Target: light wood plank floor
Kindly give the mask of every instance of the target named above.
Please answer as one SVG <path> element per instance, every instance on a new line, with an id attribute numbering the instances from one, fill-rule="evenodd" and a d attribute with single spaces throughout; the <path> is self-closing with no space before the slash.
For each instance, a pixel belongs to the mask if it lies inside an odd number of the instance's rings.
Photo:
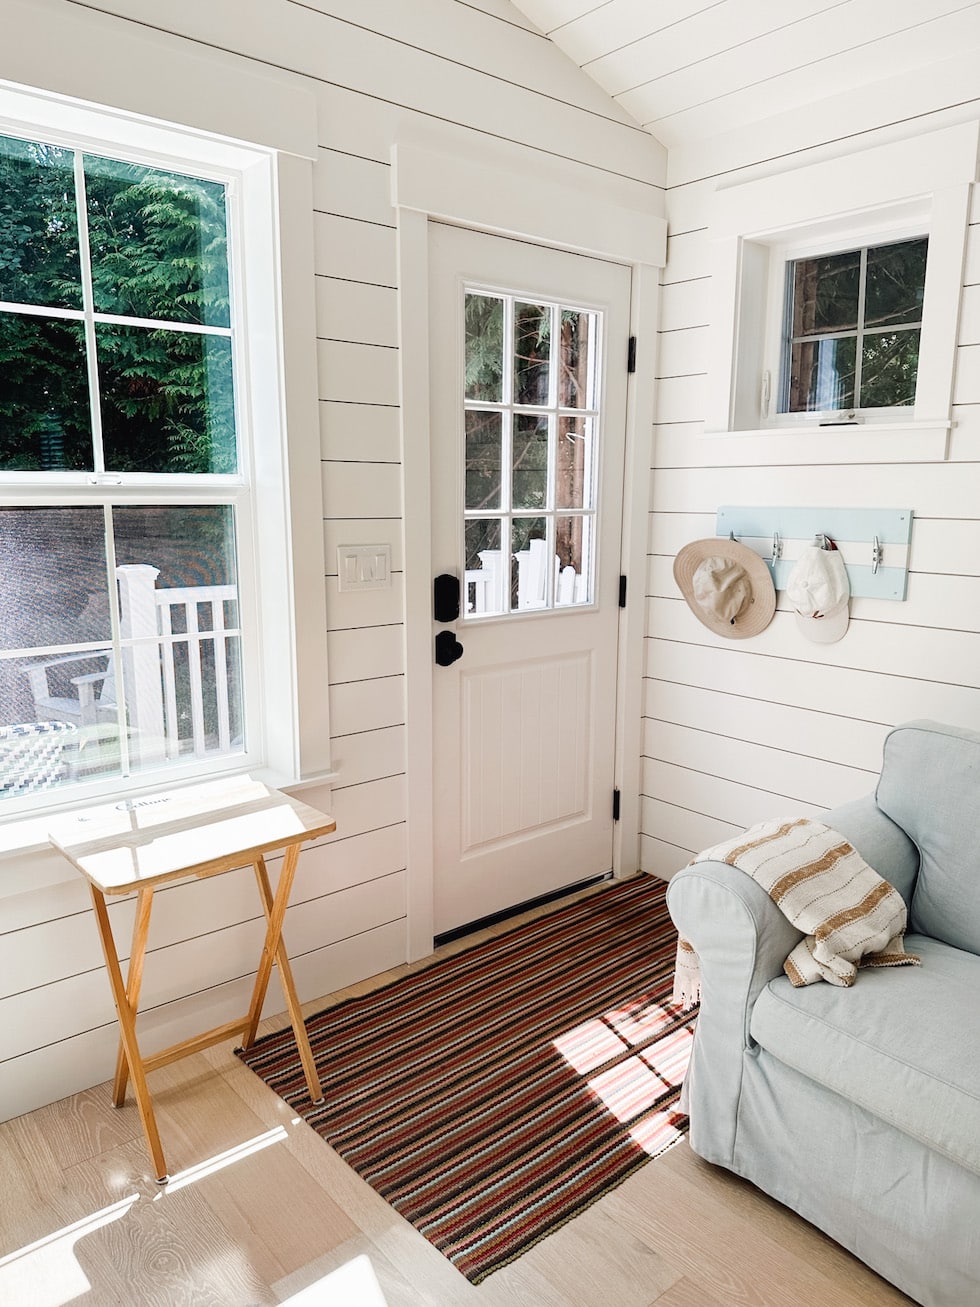
<path id="1" fill-rule="evenodd" d="M 160 1128 L 174 1177 L 165 1191 L 153 1183 L 135 1106 L 112 1109 L 108 1083 L 0 1125 L 0 1303 L 10 1307 L 246 1307 L 287 1302 L 293 1307 L 651 1307 L 779 1307 L 803 1301 L 834 1303 L 838 1307 L 896 1307 L 911 1302 L 802 1220 L 731 1175 L 699 1161 L 684 1141 L 517 1261 L 475 1288 L 359 1178 L 231 1053 L 230 1043 L 153 1073 L 151 1082 Z M 407 967 L 308 1005 L 310 1011 L 406 971 Z M 284 1025 L 282 1018 L 265 1023 L 264 1030 Z M 478 935 L 445 950 L 471 946 Z"/>

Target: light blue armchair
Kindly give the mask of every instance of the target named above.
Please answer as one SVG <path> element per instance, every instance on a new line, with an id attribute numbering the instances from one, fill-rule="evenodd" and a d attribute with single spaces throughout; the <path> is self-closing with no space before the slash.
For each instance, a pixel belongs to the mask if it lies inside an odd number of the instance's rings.
<path id="1" fill-rule="evenodd" d="M 921 957 L 921 966 L 861 971 L 852 989 L 820 983 L 795 990 L 783 973 L 783 961 L 801 937 L 759 886 L 739 870 L 711 860 L 686 867 L 671 880 L 666 898 L 675 923 L 701 959 L 702 1004 L 685 1092 L 693 1151 L 749 1180 L 812 1222 L 925 1307 L 969 1307 L 980 1302 L 980 733 L 920 720 L 893 729 L 887 737 L 876 794 L 821 816 L 903 895 L 911 911 L 906 950 Z"/>

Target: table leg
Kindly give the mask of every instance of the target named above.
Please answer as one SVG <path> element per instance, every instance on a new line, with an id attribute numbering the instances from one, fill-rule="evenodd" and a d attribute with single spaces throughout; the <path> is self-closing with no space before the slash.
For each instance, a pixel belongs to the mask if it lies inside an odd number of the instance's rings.
<path id="1" fill-rule="evenodd" d="M 167 1181 L 167 1168 L 136 1036 L 136 1011 L 130 1004 L 118 959 L 118 955 L 111 929 L 105 897 L 94 885 L 90 885 L 91 893 L 107 970 L 121 1032 L 122 1045 L 129 1071 L 139 1112 L 158 1183 Z"/>
<path id="2" fill-rule="evenodd" d="M 138 893 L 136 911 L 126 984 L 126 996 L 128 1005 L 134 1017 L 138 1009 L 153 893 L 153 887 L 144 887 Z M 113 1104 L 119 1108 L 124 1104 L 128 1077 L 128 1066 L 124 1045 L 120 1039 L 113 1088 Z"/>
<path id="3" fill-rule="evenodd" d="M 260 895 L 267 920 L 267 935 L 249 1016 L 249 1023 L 244 1033 L 243 1047 L 248 1048 L 254 1040 L 271 972 L 272 958 L 276 962 L 311 1099 L 314 1103 L 323 1101 L 323 1094 L 282 934 L 282 926 L 299 855 L 299 844 L 287 846 L 275 897 L 273 896 L 265 860 L 259 853 L 253 862 Z"/>

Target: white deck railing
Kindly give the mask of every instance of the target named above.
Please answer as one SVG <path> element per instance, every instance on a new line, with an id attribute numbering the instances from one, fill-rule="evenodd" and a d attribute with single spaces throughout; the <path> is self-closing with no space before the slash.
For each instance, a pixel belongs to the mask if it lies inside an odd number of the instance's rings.
<path id="1" fill-rule="evenodd" d="M 191 751 L 196 757 L 211 752 L 229 752 L 231 744 L 228 641 L 239 635 L 239 629 L 225 624 L 225 603 L 238 601 L 236 585 L 156 588 L 157 568 L 147 565 L 124 565 L 117 568 L 125 685 L 132 752 L 135 748 L 141 762 L 176 758 Z M 216 735 L 206 727 L 207 697 L 211 698 Z M 205 681 L 202 672 L 209 646 L 214 675 Z M 189 689 L 182 695 L 178 667 L 185 662 Z"/>
<path id="2" fill-rule="evenodd" d="M 505 612 L 509 610 L 511 581 L 504 553 L 499 550 L 479 551 L 480 568 L 465 570 L 466 611 L 473 615 Z M 523 611 L 548 607 L 549 572 L 546 540 L 535 539 L 528 542 L 528 548 L 512 555 L 518 565 L 517 594 L 517 609 Z M 562 607 L 584 602 L 585 578 L 570 565 L 561 568 L 559 556 L 555 555 L 552 573 L 553 597 L 551 606 Z"/>

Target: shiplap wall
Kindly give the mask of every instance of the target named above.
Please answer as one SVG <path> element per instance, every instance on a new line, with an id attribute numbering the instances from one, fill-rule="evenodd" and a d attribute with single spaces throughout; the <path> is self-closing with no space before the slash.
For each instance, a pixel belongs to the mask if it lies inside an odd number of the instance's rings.
<path id="1" fill-rule="evenodd" d="M 980 728 L 980 209 L 974 196 L 964 272 L 949 458 L 942 462 L 895 462 L 799 465 L 791 454 L 781 466 L 777 444 L 768 465 L 747 466 L 725 455 L 725 436 L 702 436 L 709 335 L 713 311 L 708 228 L 714 189 L 979 116 L 975 67 L 965 96 L 965 63 L 958 57 L 936 66 L 910 90 L 901 122 L 887 122 L 881 107 L 892 95 L 845 92 L 814 107 L 670 149 L 668 178 L 668 256 L 662 298 L 650 526 L 641 844 L 644 868 L 668 878 L 698 851 L 758 821 L 788 815 L 816 815 L 874 789 L 884 736 L 891 724 L 921 716 Z M 906 603 L 852 599 L 850 630 L 837 645 L 813 645 L 798 632 L 783 595 L 771 626 L 756 639 L 731 641 L 715 637 L 691 615 L 672 578 L 672 557 L 686 541 L 714 534 L 717 506 L 738 504 L 912 507 L 915 515 Z"/>
<path id="2" fill-rule="evenodd" d="M 302 856 L 285 932 L 301 997 L 310 999 L 405 959 L 405 789 L 402 508 L 397 321 L 396 216 L 389 201 L 391 145 L 405 141 L 458 151 L 468 159 L 532 169 L 561 188 L 613 195 L 644 209 L 665 179 L 664 152 L 505 0 L 315 0 L 168 0 L 115 0 L 101 4 L 64 0 L 65 15 L 88 14 L 94 43 L 110 23 L 170 45 L 177 39 L 204 61 L 243 60 L 250 67 L 295 75 L 316 95 L 320 131 L 315 180 L 316 285 L 331 725 L 337 782 L 331 791 L 306 790 L 302 798 L 335 814 L 338 833 Z M 87 889 L 39 855 L 33 884 L 22 867 L 18 893 L 0 884 L 0 1120 L 106 1079 L 115 1063 L 116 1029 Z M 148 1051 L 243 1012 L 264 929 L 250 871 L 158 892 L 141 1007 L 142 1040 Z M 341 593 L 337 586 L 336 545 L 390 543 L 395 584 L 385 592 Z M 111 908 L 117 939 L 129 939 L 132 903 Z M 282 1010 L 282 996 L 274 985 L 266 1010 Z M 54 13 L 50 40 L 59 39 Z"/>

